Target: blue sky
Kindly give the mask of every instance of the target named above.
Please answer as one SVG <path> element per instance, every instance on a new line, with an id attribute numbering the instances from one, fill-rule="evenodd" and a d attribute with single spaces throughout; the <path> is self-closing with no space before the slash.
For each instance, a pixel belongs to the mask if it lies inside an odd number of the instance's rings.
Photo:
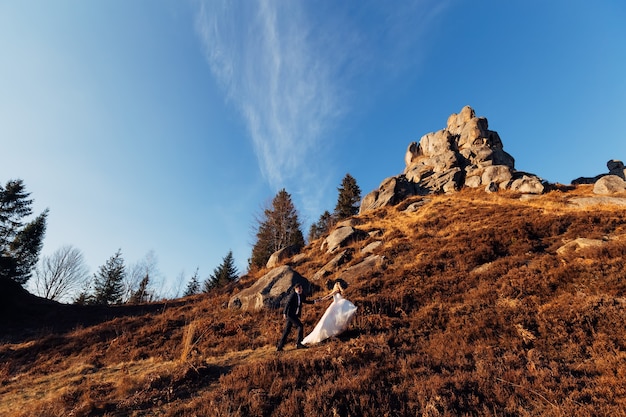
<path id="1" fill-rule="evenodd" d="M 255 218 L 280 189 L 287 189 L 300 213 L 304 234 L 324 210 L 333 211 L 341 181 L 347 172 L 357 180 L 363 195 L 376 188 L 384 178 L 403 172 L 405 147 L 425 134 L 444 128 L 449 115 L 470 104 L 500 134 L 505 150 L 516 158 L 516 169 L 534 173 L 551 182 L 570 183 L 574 178 L 607 172 L 608 159 L 626 160 L 626 139 L 623 128 L 626 106 L 626 4 L 622 0 L 486 1 L 446 0 L 398 1 L 114 0 L 88 1 L 0 0 L 0 183 L 20 177 L 32 195 L 35 213 L 50 208 L 43 253 L 48 255 L 68 243 L 81 250 L 92 273 L 120 248 L 128 266 L 152 254 L 157 260 L 159 292 L 173 297 L 197 269 L 201 279 L 207 278 L 231 249 L 239 270 L 244 273 L 254 240 Z"/>

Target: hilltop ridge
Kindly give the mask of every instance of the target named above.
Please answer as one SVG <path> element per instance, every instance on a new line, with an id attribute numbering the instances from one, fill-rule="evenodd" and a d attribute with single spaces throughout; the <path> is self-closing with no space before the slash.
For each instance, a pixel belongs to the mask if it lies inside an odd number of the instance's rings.
<path id="1" fill-rule="evenodd" d="M 69 306 L 37 298 L 12 282 L 0 282 L 0 416 L 73 416 L 382 416 L 626 416 L 626 267 L 626 190 L 623 163 L 609 160 L 609 173 L 577 181 L 571 185 L 549 184 L 532 174 L 515 171 L 514 158 L 505 152 L 499 136 L 469 106 L 448 118 L 447 127 L 408 145 L 403 174 L 389 178 L 364 198 L 360 214 L 335 225 L 326 235 L 306 245 L 298 254 L 288 250 L 273 258 L 271 267 L 249 272 L 237 282 L 206 294 L 133 306 Z M 342 278 L 348 287 L 345 294 L 359 309 L 347 332 L 302 352 L 289 347 L 279 354 L 274 350 L 283 324 L 280 307 L 293 283 L 302 282 L 313 296 L 324 295 L 329 282 Z M 302 320 L 310 331 L 326 305 L 306 307 Z"/>
<path id="2" fill-rule="evenodd" d="M 453 192 L 465 188 L 480 188 L 488 192 L 496 192 L 500 190 L 511 190 L 526 194 L 541 194 L 555 188 L 556 184 L 552 184 L 535 174 L 516 170 L 514 157 L 505 151 L 503 141 L 497 132 L 489 129 L 487 117 L 478 117 L 472 107 L 466 105 L 458 114 L 454 113 L 449 116 L 445 128 L 423 135 L 419 141 L 409 143 L 404 157 L 405 167 L 402 174 L 385 178 L 378 188 L 368 193 L 361 202 L 360 212 L 398 203 L 410 196 Z M 594 194 L 609 194 L 626 191 L 626 169 L 621 161 L 612 159 L 607 162 L 609 172 L 592 177 L 580 177 L 572 181 L 572 184 L 594 184 Z"/>
<path id="3" fill-rule="evenodd" d="M 326 274 L 319 275 L 315 295 L 324 293 L 324 280 L 343 277 L 350 283 L 346 296 L 360 308 L 348 332 L 305 351 L 274 352 L 283 323 L 278 309 L 243 310 L 227 308 L 230 299 L 269 272 L 265 269 L 245 276 L 238 283 L 222 290 L 162 304 L 142 314 L 109 308 L 110 318 L 99 323 L 82 325 L 78 313 L 75 326 L 52 332 L 43 327 L 13 336 L 0 346 L 0 414 L 14 416 L 91 415 L 234 416 L 335 415 L 344 416 L 417 415 L 440 416 L 472 415 L 493 416 L 623 416 L 626 409 L 626 370 L 625 297 L 626 211 L 621 206 L 605 203 L 581 207 L 575 200 L 594 197 L 592 184 L 560 188 L 531 198 L 510 190 L 493 193 L 467 188 L 455 193 L 410 197 L 400 204 L 372 210 L 355 217 L 350 226 L 371 233 L 340 248 L 348 255 Z M 328 249 L 322 238 L 307 245 L 302 252 L 282 262 L 310 280 L 339 254 Z M 373 254 L 385 261 L 367 273 L 346 274 Z M 326 305 L 306 307 L 302 318 L 310 331 Z M 363 250 L 375 241 L 382 242 L 370 252 Z M 418 210 L 406 210 L 417 203 Z"/>

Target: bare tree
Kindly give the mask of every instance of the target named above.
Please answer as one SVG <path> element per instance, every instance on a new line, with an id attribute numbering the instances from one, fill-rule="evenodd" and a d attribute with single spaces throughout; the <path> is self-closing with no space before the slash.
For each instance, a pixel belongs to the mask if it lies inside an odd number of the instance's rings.
<path id="1" fill-rule="evenodd" d="M 181 271 L 177 277 L 174 282 L 173 287 L 169 294 L 170 298 L 176 299 L 179 298 L 182 290 L 183 284 L 185 281 L 185 270 Z M 194 275 L 197 277 L 199 269 L 198 266 Z"/>
<path id="2" fill-rule="evenodd" d="M 69 244 L 58 249 L 50 256 L 42 256 L 39 266 L 35 271 L 35 291 L 37 295 L 52 300 L 58 301 L 70 297 L 72 292 L 79 290 L 87 281 L 89 272 L 84 260 L 82 252 Z"/>

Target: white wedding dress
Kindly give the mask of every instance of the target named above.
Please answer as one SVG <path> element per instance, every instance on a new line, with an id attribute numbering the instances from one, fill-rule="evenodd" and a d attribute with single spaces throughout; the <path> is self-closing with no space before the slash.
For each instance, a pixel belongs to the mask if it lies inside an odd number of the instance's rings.
<path id="1" fill-rule="evenodd" d="M 343 298 L 340 293 L 333 294 L 333 301 L 327 309 L 313 330 L 303 339 L 302 344 L 313 344 L 318 343 L 330 337 L 336 336 L 346 330 L 351 320 L 356 312 L 357 308 L 353 303 Z"/>

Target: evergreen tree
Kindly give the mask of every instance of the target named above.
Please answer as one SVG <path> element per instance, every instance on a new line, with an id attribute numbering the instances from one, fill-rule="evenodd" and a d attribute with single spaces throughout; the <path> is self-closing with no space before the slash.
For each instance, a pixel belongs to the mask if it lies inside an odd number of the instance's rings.
<path id="1" fill-rule="evenodd" d="M 222 263 L 214 269 L 213 274 L 209 277 L 205 283 L 205 291 L 215 288 L 222 287 L 237 280 L 238 276 L 238 272 L 234 262 L 232 251 L 229 251 L 227 255 L 223 259 Z"/>
<path id="2" fill-rule="evenodd" d="M 264 209 L 263 218 L 258 220 L 258 230 L 256 234 L 257 240 L 253 248 L 251 258 L 249 262 L 250 267 L 260 268 L 264 267 L 272 254 L 277 251 L 286 247 L 291 246 L 301 247 L 304 246 L 304 239 L 296 210 L 292 202 L 290 194 L 284 189 L 281 189 L 273 199 L 271 207 Z"/>
<path id="3" fill-rule="evenodd" d="M 95 304 L 114 304 L 120 302 L 124 291 L 123 282 L 126 272 L 120 248 L 105 264 L 101 266 L 97 274 L 94 274 L 94 295 L 93 299 Z"/>
<path id="4" fill-rule="evenodd" d="M 317 223 L 313 223 L 310 228 L 308 237 L 308 241 L 310 242 L 319 238 L 328 233 L 330 229 L 335 223 L 334 218 L 329 211 L 326 210 L 320 217 Z"/>
<path id="5" fill-rule="evenodd" d="M 347 173 L 342 181 L 341 185 L 338 189 L 339 193 L 337 202 L 334 213 L 336 221 L 342 220 L 358 214 L 359 210 L 359 205 L 361 198 L 361 191 L 355 179 L 348 173 Z"/>
<path id="6" fill-rule="evenodd" d="M 74 304 L 79 305 L 87 305 L 94 304 L 94 300 L 92 295 L 88 292 L 86 291 L 81 291 L 76 297 L 73 301 Z"/>
<path id="7" fill-rule="evenodd" d="M 202 291 L 206 293 L 210 292 L 212 289 L 216 288 L 216 283 L 210 276 L 203 282 Z"/>
<path id="8" fill-rule="evenodd" d="M 137 304 L 145 302 L 149 300 L 150 296 L 148 291 L 149 279 L 149 275 L 147 272 L 143 279 L 140 281 L 138 289 L 132 294 L 128 302 L 130 304 Z"/>
<path id="9" fill-rule="evenodd" d="M 195 272 L 187 286 L 183 295 L 184 297 L 196 294 L 198 293 L 200 289 L 200 285 L 198 277 L 198 270 L 197 268 Z"/>
<path id="10" fill-rule="evenodd" d="M 32 221 L 26 224 L 23 223 L 24 219 L 32 214 L 32 200 L 28 199 L 29 195 L 26 191 L 22 180 L 9 180 L 4 188 L 0 184 L 0 277 L 10 278 L 23 286 L 31 277 L 33 268 L 37 264 L 42 246 L 45 233 L 48 210 L 47 209 Z"/>
<path id="11" fill-rule="evenodd" d="M 91 281 L 85 281 L 83 288 L 78 295 L 74 298 L 73 303 L 79 305 L 87 305 L 94 304 L 94 299 L 93 295 L 91 291 Z"/>

